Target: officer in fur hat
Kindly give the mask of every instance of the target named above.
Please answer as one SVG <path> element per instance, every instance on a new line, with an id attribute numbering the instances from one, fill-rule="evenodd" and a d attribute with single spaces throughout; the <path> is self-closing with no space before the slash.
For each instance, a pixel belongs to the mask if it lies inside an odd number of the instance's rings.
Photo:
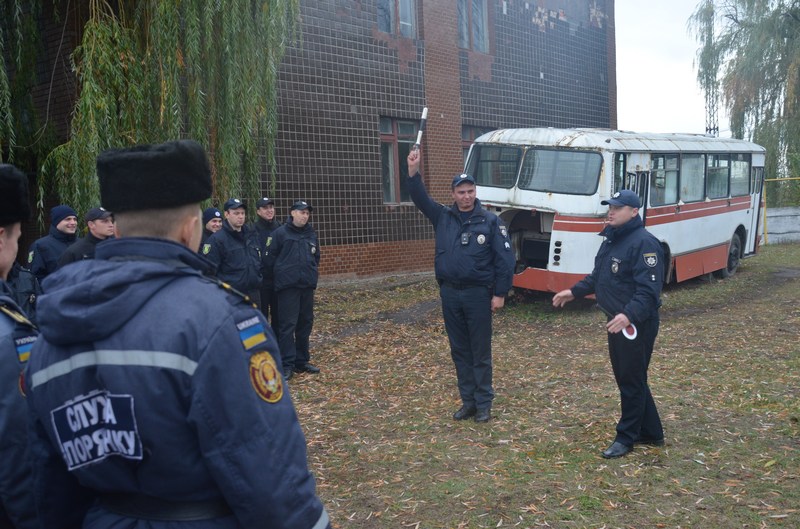
<path id="1" fill-rule="evenodd" d="M 22 221 L 30 218 L 27 177 L 11 165 L 0 164 L 0 411 L 0 492 L 0 527 L 9 527 L 19 529 L 39 528 L 32 489 L 32 480 L 28 460 L 27 409 L 20 385 L 21 373 L 29 357 L 31 348 L 37 337 L 36 329 L 23 313 L 14 300 L 14 295 L 6 281 L 16 259 Z"/>
<path id="2" fill-rule="evenodd" d="M 200 203 L 210 197 L 212 186 L 209 166 L 203 147 L 190 140 L 107 151 L 97 158 L 102 205 L 115 213 L 118 238 L 98 245 L 94 259 L 73 263 L 48 277 L 38 306 L 41 337 L 25 375 L 36 435 L 33 441 L 37 500 L 43 527 L 96 529 L 112 527 L 187 528 L 329 528 L 328 516 L 315 491 L 315 483 L 307 465 L 305 440 L 279 368 L 281 361 L 274 336 L 259 310 L 214 278 L 208 261 L 197 254 L 203 228 Z"/>

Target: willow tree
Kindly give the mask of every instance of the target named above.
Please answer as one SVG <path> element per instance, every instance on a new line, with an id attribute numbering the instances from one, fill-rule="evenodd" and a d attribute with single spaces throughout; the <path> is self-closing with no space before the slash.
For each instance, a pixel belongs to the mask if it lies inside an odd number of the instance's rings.
<path id="1" fill-rule="evenodd" d="M 209 152 L 214 182 L 214 199 L 218 202 L 230 196 L 254 197 L 261 194 L 260 181 L 265 168 L 274 179 L 274 140 L 277 129 L 277 72 L 286 47 L 296 36 L 299 18 L 299 0 L 88 0 L 88 16 L 80 42 L 71 57 L 79 92 L 72 113 L 69 137 L 44 155 L 40 169 L 39 201 L 53 191 L 64 202 L 84 211 L 98 202 L 99 191 L 95 171 L 96 156 L 105 149 L 140 143 L 150 143 L 189 137 L 203 144 Z M 5 22 L 0 35 L 0 47 L 6 46 L 6 55 L 13 57 L 25 41 L 22 14 L 39 13 L 39 0 L 13 0 L 5 8 L 18 16 Z M 7 71 L 0 72 L 0 140 L 11 158 L 20 147 L 15 129 Z M 37 66 L 20 61 L 15 68 L 16 76 Z"/>
<path id="2" fill-rule="evenodd" d="M 800 3 L 796 0 L 702 0 L 690 22 L 701 45 L 698 55 L 698 79 L 705 90 L 712 89 L 717 81 L 723 102 L 730 115 L 730 126 L 733 137 L 747 138 L 767 148 L 767 178 L 800 176 Z M 781 190 L 785 200 L 800 204 L 800 185 L 787 183 Z"/>

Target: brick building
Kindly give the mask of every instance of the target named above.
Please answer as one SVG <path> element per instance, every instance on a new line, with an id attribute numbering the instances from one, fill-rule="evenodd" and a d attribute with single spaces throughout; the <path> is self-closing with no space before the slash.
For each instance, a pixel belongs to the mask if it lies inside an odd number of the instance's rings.
<path id="1" fill-rule="evenodd" d="M 277 140 L 277 177 L 274 190 L 281 216 L 296 198 L 307 199 L 315 208 L 312 220 L 321 238 L 323 275 L 347 277 L 433 269 L 433 232 L 428 222 L 410 202 L 405 189 L 405 157 L 416 136 L 416 128 L 423 107 L 430 109 L 423 139 L 423 175 L 433 197 L 444 203 L 450 202 L 449 180 L 463 168 L 464 154 L 472 139 L 482 132 L 496 128 L 542 126 L 575 127 L 616 127 L 615 46 L 613 0 L 302 0 L 302 42 L 288 50 L 280 73 L 279 132 Z"/>
<path id="2" fill-rule="evenodd" d="M 323 275 L 346 277 L 429 270 L 433 268 L 433 232 L 428 222 L 409 201 L 404 182 L 405 157 L 415 138 L 422 107 L 429 107 L 427 129 L 423 138 L 423 172 L 429 192 L 440 202 L 450 202 L 449 180 L 463 168 L 464 154 L 477 134 L 496 128 L 540 126 L 616 127 L 616 98 L 614 0 L 301 0 L 301 42 L 289 48 L 280 71 L 276 182 L 264 182 L 265 194 L 275 196 L 281 217 L 288 214 L 288 205 L 298 198 L 307 199 L 315 208 L 312 220 L 321 238 Z M 88 7 L 80 1 L 71 5 L 57 21 L 50 2 L 44 2 L 40 21 L 43 43 L 34 99 L 58 137 L 66 137 L 77 87 L 69 59 L 88 17 Z M 29 223 L 20 245 L 21 253 L 39 234 L 35 223 Z"/>

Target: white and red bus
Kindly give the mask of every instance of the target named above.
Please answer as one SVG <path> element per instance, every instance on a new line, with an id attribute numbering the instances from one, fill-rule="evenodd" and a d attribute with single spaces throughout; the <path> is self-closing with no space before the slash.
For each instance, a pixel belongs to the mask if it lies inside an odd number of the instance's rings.
<path id="1" fill-rule="evenodd" d="M 465 171 L 475 177 L 481 202 L 505 221 L 518 262 L 513 285 L 525 289 L 554 292 L 569 287 L 592 271 L 594 258 L 603 239 L 597 235 L 604 226 L 607 208 L 599 203 L 621 189 L 633 189 L 641 198 L 640 214 L 648 230 L 661 241 L 667 264 L 665 282 L 680 281 L 712 272 L 721 278 L 734 274 L 741 258 L 757 252 L 762 229 L 759 223 L 765 148 L 747 141 L 690 134 L 644 134 L 617 130 L 536 128 L 497 130 L 480 136 L 470 148 Z"/>

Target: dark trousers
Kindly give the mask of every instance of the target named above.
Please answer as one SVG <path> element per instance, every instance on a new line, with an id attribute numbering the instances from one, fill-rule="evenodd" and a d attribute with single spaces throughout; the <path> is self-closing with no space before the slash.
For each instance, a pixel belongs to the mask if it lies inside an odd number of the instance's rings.
<path id="1" fill-rule="evenodd" d="M 315 289 L 311 288 L 287 288 L 277 292 L 278 302 L 279 326 L 278 339 L 283 365 L 283 374 L 288 375 L 295 366 L 299 367 L 308 363 L 310 358 L 309 341 L 314 319 L 313 309 Z"/>
<path id="2" fill-rule="evenodd" d="M 491 293 L 488 287 L 477 287 L 457 289 L 442 285 L 440 291 L 444 321 L 450 344 L 452 358 L 455 365 L 459 391 L 463 405 L 474 406 L 480 409 L 489 408 L 493 400 L 491 342 L 492 328 Z"/>
<path id="3" fill-rule="evenodd" d="M 260 309 L 265 318 L 270 324 L 277 338 L 279 332 L 278 317 L 278 312 L 277 308 L 278 304 L 278 298 L 273 286 L 274 285 L 262 285 L 260 289 Z"/>
<path id="4" fill-rule="evenodd" d="M 621 404 L 621 416 L 617 425 L 616 441 L 629 446 L 639 439 L 660 439 L 664 437 L 661 421 L 649 387 L 647 373 L 659 327 L 658 316 L 637 325 L 637 337 L 633 340 L 626 339 L 621 332 L 607 335 L 610 359 L 616 382 L 619 388 Z"/>

